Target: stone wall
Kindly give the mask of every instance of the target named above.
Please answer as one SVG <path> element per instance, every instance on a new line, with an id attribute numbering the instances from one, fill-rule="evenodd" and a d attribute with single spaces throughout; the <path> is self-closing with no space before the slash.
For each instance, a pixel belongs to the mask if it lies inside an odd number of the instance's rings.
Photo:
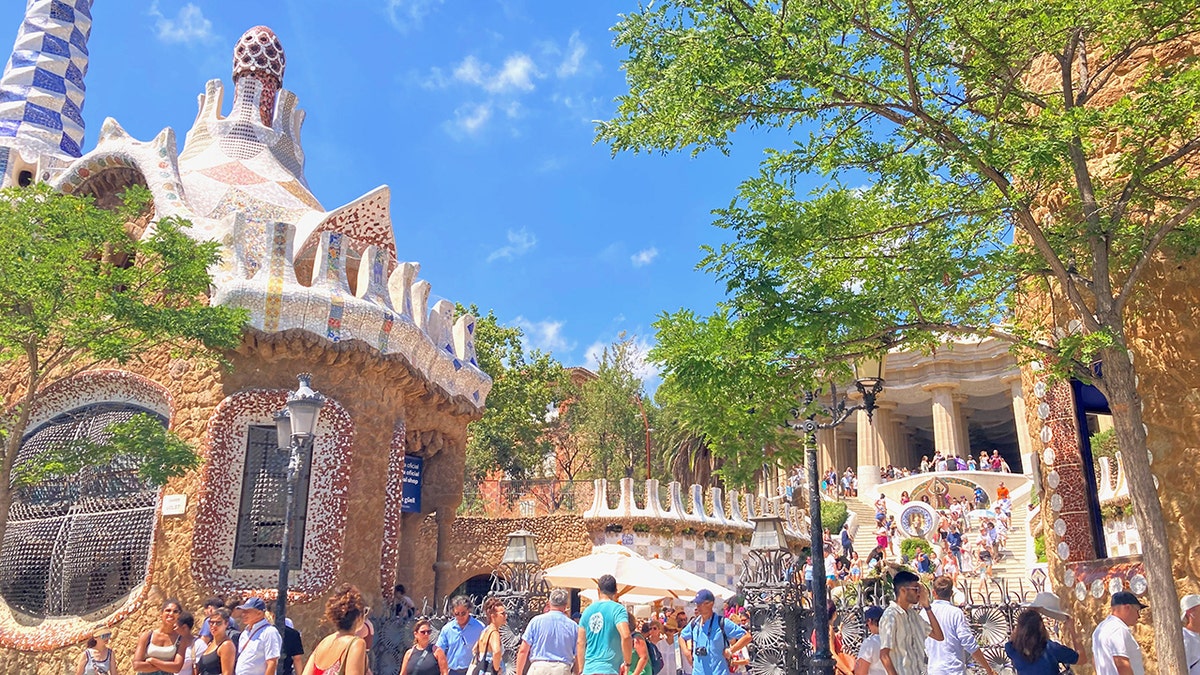
<path id="1" fill-rule="evenodd" d="M 1158 481 L 1177 593 L 1200 593 L 1200 495 L 1194 490 L 1179 488 L 1200 483 L 1200 388 L 1200 327 L 1196 320 L 1200 299 L 1200 269 L 1193 260 L 1178 260 L 1163 254 L 1149 265 L 1126 327 L 1137 373 L 1154 473 Z M 1042 459 L 1040 476 L 1050 508 L 1042 508 L 1052 586 L 1076 621 L 1072 645 L 1088 645 L 1092 629 L 1108 614 L 1109 596 L 1115 588 L 1140 584 L 1141 565 L 1139 556 L 1094 560 L 1085 504 L 1081 506 L 1084 467 L 1079 452 L 1079 430 L 1069 411 L 1074 405 L 1069 389 L 1050 382 L 1036 369 L 1025 368 L 1023 383 L 1028 419 L 1036 451 Z M 1114 75 L 1117 85 L 1109 96 L 1119 95 L 1122 82 L 1132 83 L 1150 62 L 1168 63 L 1200 55 L 1200 41 L 1186 41 L 1158 46 L 1134 67 Z M 1070 327 L 1069 317 L 1061 313 L 1066 301 L 1054 293 L 1026 292 L 1020 302 L 1021 311 L 1066 330 Z M 1147 657 L 1147 672 L 1156 669 L 1148 611 L 1135 633 Z M 1038 75 L 1050 80 L 1058 77 L 1055 67 L 1048 63 Z M 1086 664 L 1076 672 L 1092 672 Z M 1045 461 L 1047 449 L 1052 461 Z"/>
<path id="2" fill-rule="evenodd" d="M 326 562 L 331 573 L 318 576 L 320 583 L 290 600 L 289 615 L 310 641 L 329 629 L 322 625 L 323 599 L 333 587 L 344 582 L 357 584 L 372 607 L 384 606 L 381 569 L 385 560 L 381 547 L 389 453 L 397 420 L 407 425 L 409 450 L 427 456 L 423 505 L 426 514 L 437 509 L 452 512 L 461 499 L 463 451 L 467 424 L 475 415 L 470 408 L 439 395 L 399 357 L 379 357 L 378 352 L 358 342 L 333 343 L 298 330 L 270 335 L 250 331 L 239 350 L 227 355 L 232 368 L 224 369 L 201 362 L 175 359 L 165 350 L 148 353 L 123 368 L 160 384 L 168 390 L 173 406 L 170 422 L 172 430 L 195 445 L 207 460 L 213 450 L 211 420 L 220 403 L 236 393 L 257 390 L 283 392 L 295 388 L 297 372 L 313 372 L 313 387 L 337 403 L 349 415 L 348 472 L 330 488 L 344 503 L 344 528 L 334 540 L 306 546 L 305 566 Z M 163 493 L 187 496 L 184 516 L 159 518 L 147 584 L 133 593 L 128 603 L 114 615 L 59 621 L 24 620 L 5 609 L 0 617 L 0 672 L 60 674 L 76 658 L 88 631 L 99 624 L 113 626 L 113 644 L 121 670 L 128 672 L 138 636 L 154 625 L 162 598 L 177 597 L 192 611 L 210 594 L 241 595 L 260 593 L 273 598 L 274 574 L 266 573 L 269 583 L 231 588 L 211 587 L 196 574 L 195 553 L 208 543 L 193 540 L 194 527 L 212 497 L 205 496 L 205 468 L 169 482 Z M 0 391 L 12 402 L 22 391 L 12 372 L 0 373 Z M 412 584 L 412 595 L 432 592 L 432 573 Z M 398 542 L 401 549 L 437 550 L 411 540 Z M 221 490 L 238 490 L 238 486 L 224 486 Z"/>

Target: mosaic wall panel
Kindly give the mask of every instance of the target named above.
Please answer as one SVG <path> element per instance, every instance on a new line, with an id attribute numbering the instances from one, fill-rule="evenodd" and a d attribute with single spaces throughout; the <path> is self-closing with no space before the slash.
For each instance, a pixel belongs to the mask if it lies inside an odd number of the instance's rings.
<path id="1" fill-rule="evenodd" d="M 275 572 L 233 568 L 248 428 L 254 425 L 273 425 L 273 413 L 284 407 L 288 391 L 284 390 L 248 390 L 229 396 L 217 408 L 209 424 L 204 444 L 206 461 L 202 470 L 192 551 L 192 573 L 200 586 L 218 594 L 236 595 L 254 591 L 273 597 Z M 290 591 L 294 600 L 303 601 L 324 593 L 336 578 L 343 557 L 350 455 L 353 444 L 354 426 L 349 414 L 335 400 L 329 400 L 321 412 L 313 448 L 302 565 L 292 579 Z"/>

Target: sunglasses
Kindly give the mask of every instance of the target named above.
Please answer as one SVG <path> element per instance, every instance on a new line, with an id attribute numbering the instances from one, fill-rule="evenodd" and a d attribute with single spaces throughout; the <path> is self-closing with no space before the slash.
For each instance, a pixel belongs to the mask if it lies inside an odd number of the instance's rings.
<path id="1" fill-rule="evenodd" d="M 99 640 L 104 640 L 106 641 L 111 639 L 112 635 L 111 633 L 105 633 L 94 636 Z"/>
<path id="2" fill-rule="evenodd" d="M 424 629 L 416 631 L 417 634 L 426 635 L 431 634 L 432 631 L 428 629 Z"/>

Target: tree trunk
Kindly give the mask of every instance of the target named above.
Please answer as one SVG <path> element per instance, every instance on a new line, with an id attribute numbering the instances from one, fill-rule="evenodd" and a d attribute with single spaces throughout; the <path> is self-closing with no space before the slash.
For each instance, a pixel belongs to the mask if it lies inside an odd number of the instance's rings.
<path id="1" fill-rule="evenodd" d="M 1109 403 L 1113 418 L 1114 429 L 1121 452 L 1135 520 L 1142 543 L 1142 560 L 1148 584 L 1148 592 L 1159 672 L 1185 674 L 1187 670 L 1183 643 L 1178 617 L 1178 600 L 1163 513 L 1149 459 L 1140 398 L 1136 390 L 1134 368 L 1126 351 L 1120 347 L 1103 351 L 1103 374 L 1098 382 Z"/>
<path id="2" fill-rule="evenodd" d="M 0 546 L 2 546 L 7 525 L 12 496 L 12 474 L 23 437 L 30 418 L 34 396 L 34 390 L 32 384 L 23 397 L 16 412 L 15 419 L 4 442 L 3 458 L 0 462 Z"/>

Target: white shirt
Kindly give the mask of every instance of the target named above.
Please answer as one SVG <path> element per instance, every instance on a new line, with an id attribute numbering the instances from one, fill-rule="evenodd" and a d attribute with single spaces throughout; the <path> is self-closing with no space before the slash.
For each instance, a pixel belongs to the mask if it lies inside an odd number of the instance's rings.
<path id="1" fill-rule="evenodd" d="M 203 655 L 207 648 L 207 644 L 205 640 L 197 637 L 189 648 L 184 653 L 184 663 L 178 675 L 192 675 L 194 671 L 194 664 L 199 655 Z"/>
<path id="2" fill-rule="evenodd" d="M 1187 663 L 1188 671 L 1188 675 L 1200 675 L 1200 635 L 1184 627 L 1183 632 L 1183 638 L 1185 649 L 1185 656 Z"/>
<path id="3" fill-rule="evenodd" d="M 890 649 L 890 657 L 897 675 L 925 675 L 927 671 L 927 659 L 925 651 L 925 639 L 931 634 L 931 627 L 921 611 L 916 605 L 906 611 L 893 601 L 885 610 L 880 620 L 880 647 Z"/>
<path id="4" fill-rule="evenodd" d="M 927 638 L 925 642 L 926 650 L 929 656 L 928 675 L 962 675 L 966 670 L 970 657 L 979 647 L 971 631 L 963 611 L 945 600 L 937 599 L 930 604 L 943 633 L 943 640 L 939 641 Z"/>
<path id="5" fill-rule="evenodd" d="M 660 675 L 676 675 L 676 656 L 674 646 L 664 638 L 660 638 L 660 640 L 654 643 L 661 655 L 663 660 L 663 666 Z"/>
<path id="6" fill-rule="evenodd" d="M 1140 647 L 1135 640 L 1129 627 L 1118 617 L 1111 615 L 1097 626 L 1092 636 L 1092 647 L 1094 666 L 1097 675 L 1119 675 L 1112 658 L 1116 656 L 1128 657 L 1134 675 L 1144 675 L 1144 666 Z"/>
<path id="7" fill-rule="evenodd" d="M 242 631 L 239 637 L 238 652 L 234 671 L 235 675 L 264 675 L 266 670 L 266 661 L 270 659 L 278 659 L 281 653 L 282 639 L 277 629 L 264 618 L 258 622 Z"/>
<path id="8" fill-rule="evenodd" d="M 871 634 L 862 642 L 857 657 L 869 663 L 868 675 L 886 675 L 886 671 L 880 659 L 880 639 L 878 634 Z"/>

